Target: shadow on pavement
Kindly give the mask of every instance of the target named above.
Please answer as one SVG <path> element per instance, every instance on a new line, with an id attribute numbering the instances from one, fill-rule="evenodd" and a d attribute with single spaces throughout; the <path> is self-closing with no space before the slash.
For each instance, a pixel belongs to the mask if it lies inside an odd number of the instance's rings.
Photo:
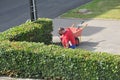
<path id="1" fill-rule="evenodd" d="M 82 33 L 82 36 L 88 36 L 93 35 L 97 33 L 98 33 L 104 29 L 106 28 L 103 27 L 91 26 L 89 26 L 85 28 Z"/>
<path id="2" fill-rule="evenodd" d="M 76 48 L 81 48 L 86 50 L 95 51 L 97 47 L 98 44 L 105 41 L 106 40 L 102 40 L 102 41 L 95 42 L 91 42 L 85 41 L 80 43 L 80 45 Z"/>
<path id="3" fill-rule="evenodd" d="M 100 43 L 98 42 L 84 42 L 80 43 L 80 45 L 76 48 L 81 48 L 87 50 L 93 51 L 97 48 L 94 48 Z"/>

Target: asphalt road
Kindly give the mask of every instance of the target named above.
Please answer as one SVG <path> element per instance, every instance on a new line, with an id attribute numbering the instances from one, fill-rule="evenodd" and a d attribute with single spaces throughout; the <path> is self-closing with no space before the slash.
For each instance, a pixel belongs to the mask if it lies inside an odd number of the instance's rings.
<path id="1" fill-rule="evenodd" d="M 29 0 L 0 0 L 0 32 L 1 32 L 13 26 L 22 24 L 23 23 L 27 20 L 30 19 L 30 15 L 29 11 L 30 13 L 29 6 Z M 38 13 L 38 17 L 45 17 L 54 19 L 55 18 L 67 11 L 73 8 L 75 8 L 92 0 L 37 0 L 37 7 Z"/>

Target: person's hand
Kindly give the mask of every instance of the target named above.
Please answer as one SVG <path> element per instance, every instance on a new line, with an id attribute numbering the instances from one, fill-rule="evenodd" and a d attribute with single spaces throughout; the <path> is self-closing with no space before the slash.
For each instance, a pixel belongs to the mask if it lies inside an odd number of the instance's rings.
<path id="1" fill-rule="evenodd" d="M 66 48 L 69 48 L 69 43 L 67 43 L 66 46 Z"/>

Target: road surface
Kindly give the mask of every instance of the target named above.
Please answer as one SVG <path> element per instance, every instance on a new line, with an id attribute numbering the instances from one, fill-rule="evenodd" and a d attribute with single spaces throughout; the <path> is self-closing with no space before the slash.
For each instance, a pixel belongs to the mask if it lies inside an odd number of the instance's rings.
<path id="1" fill-rule="evenodd" d="M 20 24 L 25 22 L 26 20 L 30 19 L 30 15 L 29 11 L 30 13 L 29 4 L 29 0 L 1 0 L 0 3 L 0 32 L 1 32 L 11 27 L 16 25 L 20 25 Z M 55 18 L 67 11 L 73 8 L 77 7 L 90 1 L 92 0 L 36 0 L 37 2 L 38 17 L 45 17 L 54 19 Z"/>

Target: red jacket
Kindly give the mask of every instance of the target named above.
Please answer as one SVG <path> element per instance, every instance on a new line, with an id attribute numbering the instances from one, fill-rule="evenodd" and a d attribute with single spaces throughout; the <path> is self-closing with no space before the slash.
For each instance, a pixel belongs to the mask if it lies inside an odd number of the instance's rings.
<path id="1" fill-rule="evenodd" d="M 70 42 L 68 41 L 70 41 L 72 45 L 75 45 L 75 38 L 72 32 L 68 27 L 67 29 L 66 27 L 65 32 L 61 37 L 60 36 L 62 44 L 65 48 L 66 46 L 66 44 Z"/>

